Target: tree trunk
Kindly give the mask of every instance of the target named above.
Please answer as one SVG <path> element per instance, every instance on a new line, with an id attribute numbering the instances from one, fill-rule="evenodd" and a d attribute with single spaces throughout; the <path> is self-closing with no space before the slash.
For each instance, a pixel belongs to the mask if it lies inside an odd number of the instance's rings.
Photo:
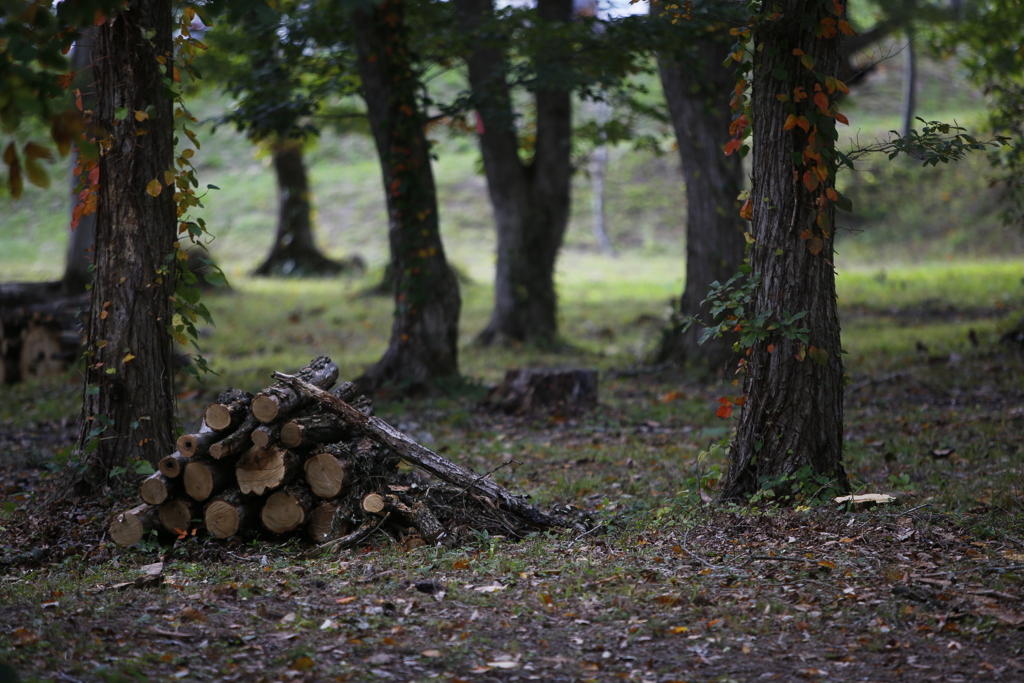
<path id="1" fill-rule="evenodd" d="M 743 499 L 768 484 L 778 493 L 802 488 L 800 484 L 820 487 L 820 481 L 785 479 L 801 471 L 826 478 L 835 489 L 847 490 L 848 484 L 842 461 L 843 411 L 843 373 L 836 299 L 832 233 L 835 171 L 834 157 L 836 120 L 815 104 L 816 95 L 824 95 L 831 112 L 836 92 L 815 91 L 819 76 L 835 76 L 842 57 L 842 33 L 818 39 L 807 26 L 825 26 L 820 20 L 831 17 L 831 3 L 784 0 L 773 4 L 774 21 L 762 16 L 754 31 L 752 107 L 757 142 L 753 145 L 752 234 L 756 242 L 751 254 L 751 267 L 761 281 L 755 292 L 754 310 L 745 314 L 749 321 L 763 315 L 778 327 L 766 338 L 753 343 L 746 358 L 745 401 L 730 454 L 730 465 L 721 496 L 725 500 Z M 797 325 L 786 327 L 779 322 L 785 314 L 807 313 Z M 807 126 L 784 128 L 789 116 L 803 117 Z M 807 345 L 795 337 L 795 327 L 807 327 Z M 816 181 L 815 168 L 826 175 L 821 182 Z M 808 95 L 804 98 L 795 97 L 797 87 Z M 778 95 L 789 95 L 789 101 L 779 101 Z"/>
<path id="2" fill-rule="evenodd" d="M 596 146 L 591 155 L 590 164 L 593 221 L 592 230 L 595 239 L 604 254 L 614 258 L 616 254 L 607 231 L 605 205 L 605 184 L 609 153 L 606 134 L 602 131 L 600 143 Z M 610 114 L 611 107 L 608 102 L 602 100 L 595 103 L 597 122 L 602 127 L 606 125 Z"/>
<path id="3" fill-rule="evenodd" d="M 472 47 L 467 57 L 470 86 L 484 128 L 479 140 L 497 229 L 497 261 L 495 285 L 495 305 L 491 320 L 478 339 L 487 345 L 496 341 L 532 342 L 547 347 L 557 341 L 557 301 L 554 280 L 555 264 L 569 218 L 571 179 L 571 92 L 542 82 L 535 93 L 536 133 L 533 159 L 528 163 L 521 161 L 507 74 L 506 45 L 479 35 L 494 18 L 493 0 L 457 0 L 457 5 L 464 30 L 471 38 Z M 572 0 L 538 0 L 537 16 L 541 23 L 568 23 L 573 17 Z M 550 44 L 538 58 L 547 68 L 565 61 L 566 44 Z"/>
<path id="4" fill-rule="evenodd" d="M 696 316 L 709 325 L 716 322 L 712 317 L 709 305 L 702 305 L 713 281 L 725 282 L 736 273 L 744 255 L 744 221 L 740 218 L 738 197 L 743 185 L 743 166 L 738 153 L 727 157 L 723 151 L 732 118 L 730 101 L 735 83 L 733 69 L 720 65 L 733 40 L 723 27 L 707 39 L 692 43 L 674 54 L 664 51 L 658 54 L 659 71 L 679 149 L 687 199 L 686 246 L 686 279 L 678 310 L 681 322 Z M 697 364 L 720 373 L 736 356 L 732 349 L 734 337 L 709 338 L 702 346 L 698 341 L 703 331 L 700 324 L 683 329 L 679 325 L 665 330 L 655 361 Z M 660 6 L 652 5 L 652 12 L 661 12 Z"/>
<path id="5" fill-rule="evenodd" d="M 174 412 L 172 339 L 167 330 L 173 314 L 171 298 L 175 289 L 175 270 L 167 265 L 177 233 L 176 210 L 171 189 L 165 186 L 156 198 L 145 191 L 152 179 L 162 180 L 173 164 L 173 130 L 172 103 L 163 90 L 171 65 L 160 66 L 156 57 L 171 57 L 171 0 L 133 0 L 96 30 L 94 70 L 98 98 L 93 122 L 108 140 L 101 144 L 94 280 L 90 315 L 84 399 L 79 441 L 80 467 L 69 470 L 61 493 L 91 494 L 105 485 L 112 469 L 141 458 L 154 464 L 165 454 L 174 450 L 172 431 Z M 139 122 L 130 112 L 149 111 L 148 121 Z M 124 106 L 130 115 L 114 113 Z"/>
<path id="6" fill-rule="evenodd" d="M 278 140 L 273 145 L 273 162 L 278 188 L 279 210 L 277 233 L 274 245 L 266 260 L 254 271 L 254 275 L 303 277 L 335 274 L 344 270 L 346 266 L 323 255 L 316 247 L 313 232 L 309 183 L 302 151 L 302 141 L 294 140 Z"/>
<path id="7" fill-rule="evenodd" d="M 91 213 L 81 217 L 77 227 L 71 229 L 66 252 L 65 272 L 61 281 L 66 294 L 85 294 L 88 286 L 93 280 L 93 273 L 89 270 L 93 260 L 96 214 Z M 82 29 L 77 39 L 71 57 L 71 69 L 77 73 L 72 87 L 81 91 L 83 110 L 95 110 L 95 83 L 92 66 L 96 27 Z M 79 177 L 72 173 L 70 181 L 71 191 L 71 211 L 77 206 L 79 193 L 75 191 L 79 184 Z M 78 150 L 77 146 L 72 150 L 71 169 L 76 168 L 78 157 Z"/>
<path id="8" fill-rule="evenodd" d="M 381 5 L 358 9 L 353 14 L 360 76 L 373 134 L 381 163 L 389 217 L 389 242 L 395 273 L 395 312 L 389 346 L 383 357 L 356 382 L 367 391 L 387 384 L 413 390 L 458 377 L 457 353 L 458 325 L 461 303 L 457 279 L 446 260 L 440 234 L 436 190 L 424 128 L 426 120 L 418 96 L 421 86 L 409 48 L 409 32 L 404 20 L 404 3 L 400 0 L 388 0 Z"/>
<path id="9" fill-rule="evenodd" d="M 912 28 L 908 28 L 905 33 L 907 41 L 907 45 L 904 51 L 904 57 L 902 79 L 901 114 L 902 123 L 900 135 L 907 136 L 914 127 L 914 121 L 916 105 L 917 74 L 915 48 L 915 34 Z"/>

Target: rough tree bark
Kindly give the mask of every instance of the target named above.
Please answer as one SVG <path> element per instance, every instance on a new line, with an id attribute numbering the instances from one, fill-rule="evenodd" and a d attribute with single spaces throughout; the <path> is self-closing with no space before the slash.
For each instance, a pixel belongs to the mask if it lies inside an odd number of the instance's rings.
<path id="1" fill-rule="evenodd" d="M 389 218 L 389 240 L 393 267 L 396 306 L 389 346 L 383 357 L 356 382 L 367 391 L 386 385 L 416 390 L 458 376 L 457 353 L 458 325 L 461 303 L 457 279 L 446 260 L 440 234 L 436 191 L 424 126 L 426 121 L 418 97 L 421 87 L 409 46 L 409 32 L 404 20 L 404 3 L 400 0 L 388 0 L 382 4 L 363 7 L 353 12 L 358 66 L 364 96 L 381 165 Z"/>
<path id="2" fill-rule="evenodd" d="M 65 271 L 61 281 L 64 292 L 71 295 L 84 294 L 93 277 L 90 267 L 92 263 L 96 214 L 92 213 L 81 217 L 77 227 L 73 228 L 70 233 L 66 253 Z M 95 27 L 89 27 L 82 30 L 75 42 L 71 58 L 71 68 L 76 74 L 73 84 L 81 93 L 83 109 L 92 111 L 95 106 L 95 81 L 92 71 L 93 50 L 95 43 Z M 71 212 L 78 203 L 79 193 L 75 191 L 79 184 L 79 177 L 72 173 L 70 181 L 71 191 Z M 71 168 L 76 168 L 78 150 L 76 146 L 72 151 Z"/>
<path id="3" fill-rule="evenodd" d="M 176 234 L 176 208 L 168 187 L 155 198 L 145 191 L 151 180 L 162 179 L 173 163 L 173 130 L 172 103 L 164 91 L 163 77 L 168 77 L 172 53 L 172 0 L 131 0 L 96 30 L 94 69 L 98 98 L 93 121 L 103 137 L 99 162 L 100 181 L 96 227 L 96 266 L 90 314 L 84 399 L 78 446 L 82 467 L 68 469 L 60 493 L 90 494 L 105 486 L 112 469 L 140 458 L 154 463 L 175 448 L 172 433 L 174 410 L 172 339 L 167 330 L 173 315 L 171 297 L 175 288 L 175 270 L 170 258 Z M 124 106 L 128 112 L 149 111 L 149 118 L 141 123 L 132 115 L 118 117 L 115 112 Z M 156 56 L 163 56 L 169 64 L 159 65 Z"/>
<path id="4" fill-rule="evenodd" d="M 318 250 L 315 244 L 311 214 L 310 188 L 300 140 L 277 140 L 273 145 L 273 164 L 277 181 L 279 202 L 278 226 L 275 241 L 270 253 L 263 263 L 254 271 L 255 275 L 265 276 L 269 275 L 298 277 L 336 274 L 346 269 L 345 264 L 328 258 Z"/>
<path id="5" fill-rule="evenodd" d="M 751 201 L 753 207 L 751 267 L 761 278 L 750 319 L 769 312 L 768 322 L 778 322 L 783 313 L 807 312 L 799 324 L 809 329 L 807 345 L 778 331 L 753 345 L 746 356 L 745 401 L 730 454 L 730 465 L 720 498 L 727 500 L 745 499 L 767 481 L 778 482 L 808 465 L 814 474 L 829 477 L 837 489 L 849 487 L 842 460 L 843 408 L 843 379 L 831 229 L 835 203 L 827 195 L 834 187 L 833 155 L 836 120 L 823 112 L 815 100 L 831 107 L 837 92 L 815 91 L 819 76 L 835 77 L 842 58 L 842 33 L 816 38 L 812 29 L 826 19 L 837 20 L 829 10 L 834 4 L 823 0 L 779 0 L 772 5 L 773 19 L 761 15 L 753 33 L 752 113 L 755 136 Z M 800 125 L 784 129 L 789 115 L 806 117 L 807 131 Z M 816 181 L 815 168 L 826 172 L 826 178 Z M 789 95 L 789 102 L 779 101 L 777 95 Z"/>
<path id="6" fill-rule="evenodd" d="M 456 6 L 471 47 L 467 56 L 470 86 L 483 126 L 480 142 L 484 168 L 497 229 L 497 261 L 495 285 L 495 306 L 490 322 L 478 338 L 485 345 L 498 341 L 531 342 L 549 346 L 557 341 L 557 300 L 554 281 L 555 262 L 568 224 L 572 168 L 570 162 L 572 106 L 569 90 L 551 83 L 551 75 L 540 76 L 541 86 L 535 91 L 536 131 L 533 159 L 527 164 L 520 157 L 513 107 L 507 79 L 506 47 L 501 39 L 480 34 L 494 17 L 493 0 L 456 0 Z M 571 22 L 573 15 L 573 0 L 538 0 L 537 12 L 539 23 L 555 24 Z M 557 69 L 565 60 L 566 44 L 552 40 L 538 59 L 538 69 Z"/>
<path id="7" fill-rule="evenodd" d="M 686 246 L 686 278 L 677 313 L 682 321 L 696 316 L 708 324 L 713 323 L 709 305 L 701 306 L 713 281 L 725 282 L 736 273 L 744 255 L 744 222 L 739 216 L 738 196 L 743 186 L 743 165 L 738 154 L 727 156 L 722 152 L 732 118 L 730 103 L 735 83 L 733 69 L 721 65 L 733 42 L 725 24 L 702 40 L 695 41 L 675 51 L 661 50 L 658 55 L 659 72 L 679 149 L 687 199 Z M 697 343 L 703 331 L 701 325 L 691 325 L 684 331 L 677 325 L 665 331 L 654 361 L 699 365 L 719 373 L 737 356 L 732 349 L 734 338 L 728 336 L 709 339 L 702 345 Z M 652 3 L 651 12 L 655 16 L 664 10 Z"/>

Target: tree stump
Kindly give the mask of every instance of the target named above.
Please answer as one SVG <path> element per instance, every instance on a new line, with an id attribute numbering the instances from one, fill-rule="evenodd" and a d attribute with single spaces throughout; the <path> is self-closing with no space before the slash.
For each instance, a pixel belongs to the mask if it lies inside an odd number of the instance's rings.
<path id="1" fill-rule="evenodd" d="M 490 391 L 482 403 L 485 408 L 510 414 L 526 414 L 541 411 L 557 410 L 564 413 L 580 412 L 596 405 L 598 392 L 598 375 L 596 370 L 588 369 L 513 369 L 508 371 L 502 383 Z"/>

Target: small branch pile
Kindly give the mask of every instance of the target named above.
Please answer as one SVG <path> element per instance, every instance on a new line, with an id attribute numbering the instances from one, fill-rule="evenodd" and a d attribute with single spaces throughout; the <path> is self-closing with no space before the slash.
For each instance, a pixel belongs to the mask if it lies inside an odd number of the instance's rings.
<path id="1" fill-rule="evenodd" d="M 294 376 L 274 373 L 279 382 L 255 395 L 229 389 L 206 409 L 201 431 L 178 438 L 176 452 L 162 459 L 156 472 L 140 485 L 141 505 L 117 515 L 108 527 L 111 538 L 120 546 L 133 545 L 154 529 L 180 536 L 204 530 L 217 539 L 262 531 L 279 538 L 301 533 L 312 542 L 338 548 L 353 546 L 379 528 L 407 549 L 440 542 L 451 546 L 479 531 L 519 538 L 529 532 L 567 526 L 566 521 L 539 511 L 487 478 L 437 455 L 372 415 L 371 402 L 348 381 L 328 392 L 338 378 L 338 367 L 322 355 Z M 403 461 L 430 476 L 399 466 Z"/>

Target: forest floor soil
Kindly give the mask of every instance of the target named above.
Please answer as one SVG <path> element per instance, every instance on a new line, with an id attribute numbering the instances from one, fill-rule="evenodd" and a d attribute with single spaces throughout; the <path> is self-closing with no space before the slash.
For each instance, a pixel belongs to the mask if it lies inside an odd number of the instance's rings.
<path id="1" fill-rule="evenodd" d="M 541 507 L 567 510 L 591 520 L 592 530 L 536 535 L 520 541 L 484 536 L 461 548 L 424 547 L 406 554 L 385 538 L 372 538 L 352 552 L 309 558 L 310 546 L 298 540 L 212 539 L 199 535 L 122 550 L 104 536 L 111 513 L 134 505 L 134 491 L 112 492 L 107 498 L 39 506 L 54 478 L 37 454 L 65 448 L 74 440 L 73 420 L 0 431 L 0 528 L 0 657 L 25 681 L 176 680 L 227 681 L 527 681 L 919 681 L 1021 680 L 1024 676 L 1024 438 L 1024 359 L 1014 350 L 1001 347 L 954 358 L 915 357 L 852 379 L 846 405 L 847 468 L 860 491 L 897 494 L 897 503 L 862 510 L 807 500 L 781 507 L 769 498 L 757 509 L 703 503 L 713 494 L 728 422 L 693 415 L 714 415 L 716 388 L 678 376 L 642 372 L 602 378 L 601 406 L 581 416 L 508 417 L 468 408 L 465 401 L 384 403 L 377 414 L 448 457 L 487 473 L 514 490 L 531 493 Z"/>

